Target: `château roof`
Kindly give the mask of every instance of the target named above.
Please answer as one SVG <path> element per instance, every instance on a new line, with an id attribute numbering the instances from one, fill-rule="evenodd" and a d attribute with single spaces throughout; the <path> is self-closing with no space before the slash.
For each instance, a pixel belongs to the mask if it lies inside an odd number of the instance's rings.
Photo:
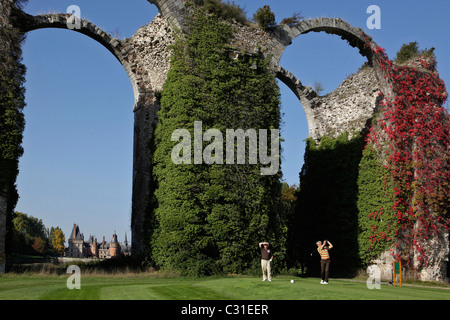
<path id="1" fill-rule="evenodd" d="M 72 232 L 70 238 L 70 239 L 75 240 L 84 240 L 83 234 L 81 234 L 79 228 L 77 224 L 75 224 L 74 223 Z"/>

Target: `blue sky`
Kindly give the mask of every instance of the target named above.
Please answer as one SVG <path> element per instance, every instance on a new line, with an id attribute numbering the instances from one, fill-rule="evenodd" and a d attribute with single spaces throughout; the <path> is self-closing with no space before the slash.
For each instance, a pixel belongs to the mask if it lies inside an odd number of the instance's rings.
<path id="1" fill-rule="evenodd" d="M 23 144 L 25 152 L 20 161 L 20 171 L 17 183 L 20 197 L 16 210 L 42 219 L 47 228 L 59 226 L 68 238 L 74 222 L 79 225 L 86 238 L 90 235 L 109 240 L 114 231 L 118 233 L 119 241 L 123 241 L 125 233 L 131 239 L 130 229 L 133 134 L 133 92 L 131 83 L 121 65 L 107 50 L 91 39 L 72 30 L 46 29 L 29 32 L 23 48 L 24 63 L 27 67 L 25 117 L 27 122 Z M 449 0 L 410 1 L 360 0 L 349 1 L 237 0 L 236 3 L 245 9 L 250 18 L 258 8 L 269 4 L 278 22 L 298 11 L 304 18 L 339 17 L 370 34 L 392 59 L 403 43 L 417 41 L 422 49 L 435 47 L 440 75 L 446 84 L 450 83 L 450 48 L 448 19 L 450 4 Z M 365 61 L 358 52 L 339 37 L 322 33 L 312 33 L 296 38 L 281 57 L 280 65 L 289 70 L 306 85 L 313 85 L 316 80 L 323 85 L 326 93 L 333 91 L 349 75 L 355 72 Z M 65 13 L 68 6 L 79 5 L 83 19 L 87 19 L 111 34 L 118 34 L 120 38 L 131 37 L 137 29 L 149 23 L 157 13 L 156 7 L 144 0 L 95 0 L 30 0 L 24 9 L 28 14 Z M 282 145 L 283 150 L 282 169 L 285 181 L 291 184 L 298 184 L 298 174 L 303 163 L 304 141 L 308 135 L 306 119 L 300 103 L 287 87 L 280 83 L 283 118 L 282 136 L 286 140 Z M 381 30 L 369 30 L 366 26 L 368 5 L 379 5 L 381 12 Z"/>

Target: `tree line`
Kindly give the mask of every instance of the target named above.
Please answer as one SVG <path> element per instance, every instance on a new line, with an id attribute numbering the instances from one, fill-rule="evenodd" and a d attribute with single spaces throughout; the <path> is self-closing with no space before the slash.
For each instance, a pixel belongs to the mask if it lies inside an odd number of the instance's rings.
<path id="1" fill-rule="evenodd" d="M 27 214 L 19 212 L 15 212 L 12 221 L 12 228 L 10 231 L 10 236 L 7 244 L 9 253 L 35 255 L 46 255 L 59 256 L 64 254 L 65 250 L 65 236 L 61 228 L 57 227 L 46 228 L 42 220 Z"/>

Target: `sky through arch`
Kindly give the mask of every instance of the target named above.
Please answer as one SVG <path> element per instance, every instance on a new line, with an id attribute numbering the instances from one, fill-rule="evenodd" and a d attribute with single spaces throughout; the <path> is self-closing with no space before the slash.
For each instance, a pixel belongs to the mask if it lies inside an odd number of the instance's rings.
<path id="1" fill-rule="evenodd" d="M 327 34 L 323 32 L 311 32 L 299 36 L 286 48 L 279 64 L 290 72 L 306 86 L 314 88 L 316 83 L 322 84 L 323 90 L 319 95 L 325 95 L 333 91 L 351 74 L 357 72 L 367 59 L 359 54 L 358 49 L 351 47 L 338 36 Z M 283 179 L 290 185 L 295 184 L 299 185 L 299 173 L 302 167 L 305 148 L 305 140 L 308 136 L 308 126 L 305 115 L 300 102 L 287 86 L 279 81 L 282 101 L 283 124 L 281 132 L 284 139 L 282 146 L 283 150 L 282 158 Z"/>
<path id="2" fill-rule="evenodd" d="M 29 32 L 23 46 L 23 62 L 27 68 L 25 88 L 27 105 L 24 111 L 26 122 L 23 145 L 25 152 L 20 161 L 20 170 L 17 183 L 20 197 L 16 210 L 42 219 L 47 228 L 60 226 L 68 239 L 74 223 L 78 223 L 86 239 L 92 234 L 100 240 L 104 237 L 109 242 L 113 231 L 117 232 L 120 241 L 124 240 L 125 232 L 130 240 L 133 139 L 133 114 L 134 96 L 131 82 L 123 67 L 109 51 L 94 40 L 79 33 L 68 30 L 48 28 Z M 157 13 L 156 7 L 146 2 L 125 6 L 122 1 L 104 1 L 30 0 L 24 8 L 25 12 L 32 15 L 51 13 L 66 13 L 68 6 L 76 4 L 81 8 L 81 16 L 119 39 L 130 37 L 142 26 L 150 22 Z"/>

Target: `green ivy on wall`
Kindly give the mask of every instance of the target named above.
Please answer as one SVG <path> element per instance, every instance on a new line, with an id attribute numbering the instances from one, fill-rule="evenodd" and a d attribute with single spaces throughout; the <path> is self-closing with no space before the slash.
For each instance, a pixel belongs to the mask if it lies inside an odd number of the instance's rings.
<path id="1" fill-rule="evenodd" d="M 274 129 L 279 127 L 280 117 L 280 96 L 274 74 L 270 71 L 268 61 L 260 54 L 249 55 L 241 52 L 231 54 L 228 45 L 233 35 L 232 28 L 218 19 L 215 15 L 207 15 L 197 9 L 190 20 L 187 33 L 177 38 L 173 51 L 170 70 L 161 94 L 161 108 L 158 115 L 158 124 L 155 130 L 153 170 L 155 196 L 152 202 L 151 255 L 153 262 L 161 268 L 176 270 L 186 274 L 198 275 L 222 272 L 235 273 L 254 268 L 259 258 L 257 244 L 264 240 L 279 243 L 274 239 L 281 233 L 274 229 L 282 227 L 275 223 L 277 218 L 281 191 L 280 174 L 265 176 L 260 173 L 261 164 L 250 164 L 247 157 L 245 164 L 173 164 L 170 153 L 178 141 L 171 141 L 171 136 L 175 129 L 187 129 L 194 138 L 194 121 L 202 121 L 202 133 L 211 128 L 218 129 L 225 136 L 226 129 Z M 203 142 L 202 149 L 211 143 Z M 192 146 L 192 160 L 195 151 Z"/>
<path id="2" fill-rule="evenodd" d="M 359 213 L 358 226 L 359 227 L 358 234 L 359 257 L 362 265 L 367 266 L 374 259 L 378 257 L 384 252 L 389 249 L 395 238 L 394 228 L 396 223 L 395 215 L 393 210 L 394 204 L 394 195 L 393 180 L 388 168 L 381 163 L 379 154 L 375 149 L 372 144 L 368 144 L 364 150 L 362 159 L 359 165 L 358 186 L 358 200 L 357 204 Z"/>
<path id="3" fill-rule="evenodd" d="M 357 246 L 358 214 L 357 202 L 358 192 L 358 165 L 361 159 L 364 140 L 360 134 L 356 133 L 351 137 L 347 131 L 336 138 L 323 137 L 319 143 L 310 138 L 307 139 L 305 154 L 304 165 L 300 174 L 300 189 L 296 211 L 296 242 L 300 244 L 300 249 L 298 255 L 300 262 L 310 270 L 317 269 L 319 257 L 314 255 L 317 241 L 329 240 L 334 247 L 331 253 L 333 261 L 334 274 L 349 274 L 358 267 L 358 250 Z"/>
<path id="4" fill-rule="evenodd" d="M 19 159 L 23 153 L 22 143 L 23 133 L 25 122 L 23 111 L 25 104 L 25 90 L 23 85 L 25 81 L 25 66 L 21 63 L 22 55 L 21 45 L 24 39 L 24 35 L 15 27 L 9 21 L 9 17 L 10 9 L 14 10 L 19 7 L 25 1 L 11 1 L 11 3 L 4 4 L 2 15 L 2 24 L 0 30 L 0 142 L 0 195 L 7 198 L 7 228 L 10 229 L 14 209 L 18 200 L 18 195 L 15 183 L 18 173 Z"/>

